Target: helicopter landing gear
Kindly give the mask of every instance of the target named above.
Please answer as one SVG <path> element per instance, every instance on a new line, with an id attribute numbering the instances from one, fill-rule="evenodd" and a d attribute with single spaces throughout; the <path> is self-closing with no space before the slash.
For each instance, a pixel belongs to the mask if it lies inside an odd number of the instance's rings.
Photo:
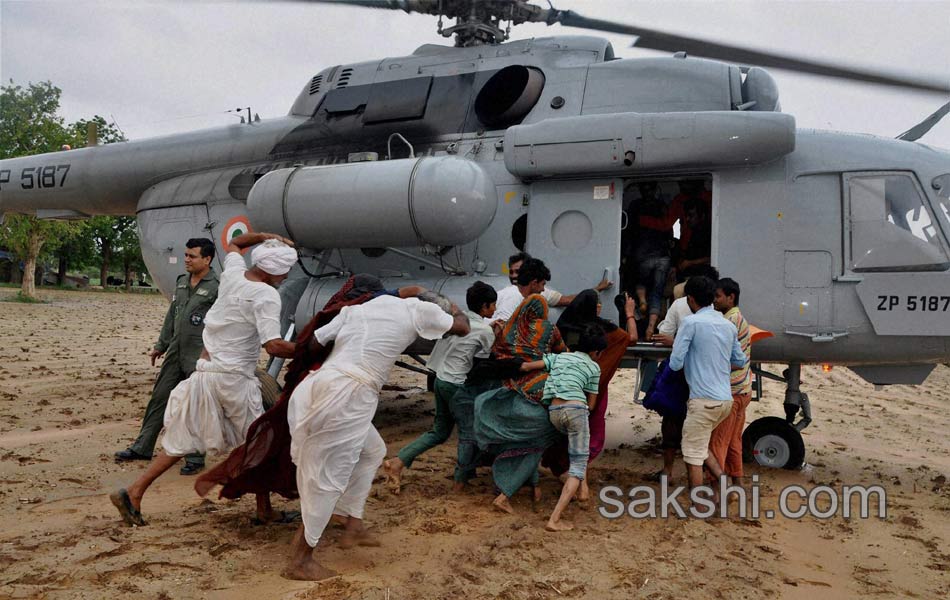
<path id="1" fill-rule="evenodd" d="M 780 417 L 769 416 L 758 419 L 746 428 L 743 434 L 743 458 L 745 462 L 755 462 L 763 466 L 774 468 L 795 469 L 800 468 L 804 461 L 805 449 L 801 433 Z"/>
<path id="2" fill-rule="evenodd" d="M 743 458 L 745 462 L 756 462 L 761 465 L 774 468 L 799 469 L 804 462 L 805 449 L 803 440 L 800 432 L 812 422 L 809 400 L 807 394 L 800 391 L 800 381 L 801 365 L 793 362 L 783 373 L 781 377 L 767 374 L 771 378 L 786 382 L 786 388 L 784 406 L 785 418 L 775 417 L 765 417 L 758 419 L 747 426 L 743 434 Z M 801 411 L 801 419 L 796 423 L 795 418 Z M 756 374 L 762 375 L 761 371 Z"/>

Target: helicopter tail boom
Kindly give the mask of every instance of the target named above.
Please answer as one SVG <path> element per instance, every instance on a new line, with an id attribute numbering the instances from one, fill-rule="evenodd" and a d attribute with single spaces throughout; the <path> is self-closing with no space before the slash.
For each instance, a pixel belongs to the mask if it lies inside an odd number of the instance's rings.
<path id="1" fill-rule="evenodd" d="M 302 121 L 294 116 L 266 121 L 136 141 L 28 156 L 0 161 L 0 213 L 19 213 L 34 214 L 42 218 L 78 218 L 95 215 L 134 215 L 140 196 L 151 186 L 161 181 L 199 170 L 240 164 L 265 158 L 278 140 Z"/>

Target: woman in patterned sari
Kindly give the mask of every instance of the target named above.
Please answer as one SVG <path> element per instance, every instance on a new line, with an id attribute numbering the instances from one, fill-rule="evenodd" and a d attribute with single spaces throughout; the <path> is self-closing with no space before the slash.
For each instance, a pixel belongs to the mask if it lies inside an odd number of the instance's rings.
<path id="1" fill-rule="evenodd" d="M 547 374 L 544 370 L 525 373 L 503 380 L 502 387 L 480 394 L 475 400 L 475 435 L 481 449 L 495 456 L 492 466 L 493 479 L 500 493 L 493 502 L 495 507 L 506 512 L 514 513 L 509 500 L 522 486 L 530 483 L 534 489 L 534 498 L 538 499 L 540 491 L 537 487 L 539 465 L 543 453 L 560 435 L 550 423 L 547 408 L 540 403 Z M 547 320 L 548 310 L 546 301 L 539 294 L 526 297 L 509 319 L 493 346 L 493 356 L 500 359 L 540 360 L 543 354 L 563 352 L 566 348 L 556 327 Z"/>

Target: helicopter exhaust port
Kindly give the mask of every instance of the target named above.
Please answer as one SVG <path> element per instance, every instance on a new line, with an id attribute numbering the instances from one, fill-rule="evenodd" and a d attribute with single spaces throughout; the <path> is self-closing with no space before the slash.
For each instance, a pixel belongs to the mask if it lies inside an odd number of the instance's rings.
<path id="1" fill-rule="evenodd" d="M 456 246 L 470 242 L 484 232 L 493 220 L 497 206 L 497 198 L 493 181 L 476 162 L 459 157 L 441 156 L 335 165 L 278 169 L 262 177 L 250 190 L 247 201 L 248 215 L 254 229 L 279 233 L 292 239 L 297 245 L 309 248 L 410 247 L 428 244 L 436 246 Z"/>
<path id="2" fill-rule="evenodd" d="M 537 102 L 544 87 L 545 79 L 540 70 L 519 65 L 512 65 L 502 69 L 493 75 L 482 88 L 475 100 L 474 109 L 477 117 L 481 123 L 494 128 L 502 128 L 519 123 L 527 115 Z"/>

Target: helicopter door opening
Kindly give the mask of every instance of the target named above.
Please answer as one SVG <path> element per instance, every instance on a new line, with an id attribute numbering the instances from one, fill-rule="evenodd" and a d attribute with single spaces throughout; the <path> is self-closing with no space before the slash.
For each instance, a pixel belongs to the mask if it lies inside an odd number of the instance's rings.
<path id="1" fill-rule="evenodd" d="M 690 276 L 701 273 L 704 266 L 711 264 L 713 231 L 712 224 L 712 179 L 709 175 L 675 179 L 631 179 L 624 182 L 622 201 L 619 290 L 637 299 L 637 311 L 643 331 L 648 327 L 651 314 L 657 315 L 656 322 L 662 319 L 675 294 L 681 295 L 683 282 Z"/>
<path id="2" fill-rule="evenodd" d="M 550 286 L 566 294 L 573 294 L 584 289 L 593 288 L 604 276 L 616 282 L 619 265 L 618 249 L 620 242 L 622 180 L 614 178 L 534 182 L 531 187 L 527 222 L 526 249 L 530 254 L 543 260 L 552 271 Z M 602 296 L 603 304 L 609 307 L 612 303 L 605 300 L 614 296 L 616 290 L 607 290 Z"/>

